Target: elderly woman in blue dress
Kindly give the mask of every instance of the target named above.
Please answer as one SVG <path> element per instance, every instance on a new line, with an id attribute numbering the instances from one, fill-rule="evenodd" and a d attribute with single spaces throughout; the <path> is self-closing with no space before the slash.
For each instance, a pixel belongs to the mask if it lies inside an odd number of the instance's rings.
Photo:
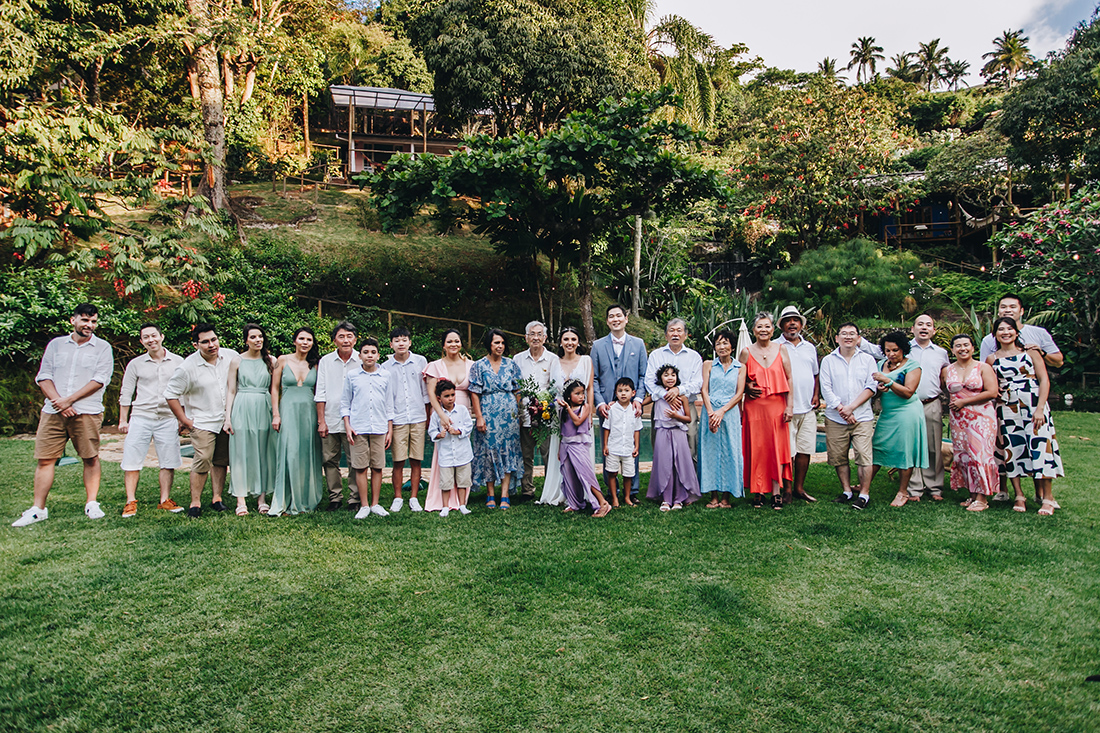
<path id="1" fill-rule="evenodd" d="M 509 490 L 513 474 L 521 474 L 523 469 L 519 426 L 520 402 L 519 383 L 522 377 L 519 369 L 512 360 L 506 357 L 507 341 L 504 333 L 497 329 L 490 329 L 483 342 L 488 354 L 473 364 L 470 370 L 469 390 L 475 427 L 472 437 L 473 454 L 472 480 L 475 485 L 485 485 L 487 489 L 486 508 L 496 508 L 495 486 L 499 481 L 501 488 L 500 509 L 510 508 Z"/>
<path id="2" fill-rule="evenodd" d="M 703 413 L 700 418 L 699 447 L 700 491 L 712 493 L 707 508 L 730 508 L 730 497 L 742 497 L 744 489 L 740 404 L 745 392 L 746 374 L 741 363 L 733 358 L 734 336 L 729 330 L 721 330 L 714 337 L 714 360 L 702 363 L 702 387 Z"/>

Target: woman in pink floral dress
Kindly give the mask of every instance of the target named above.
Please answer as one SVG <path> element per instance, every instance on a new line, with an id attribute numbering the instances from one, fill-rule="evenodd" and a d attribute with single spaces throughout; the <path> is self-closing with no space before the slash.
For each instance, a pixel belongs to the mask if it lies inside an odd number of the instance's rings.
<path id="1" fill-rule="evenodd" d="M 950 397 L 950 426 L 954 457 L 951 479 L 952 490 L 968 490 L 971 497 L 962 503 L 970 511 L 979 512 L 989 507 L 988 498 L 999 490 L 998 470 L 995 459 L 995 446 L 998 427 L 994 401 L 998 394 L 998 382 L 992 367 L 973 358 L 975 348 L 973 338 L 966 334 L 958 334 L 951 339 L 951 349 L 956 361 L 943 368 L 941 378 Z"/>

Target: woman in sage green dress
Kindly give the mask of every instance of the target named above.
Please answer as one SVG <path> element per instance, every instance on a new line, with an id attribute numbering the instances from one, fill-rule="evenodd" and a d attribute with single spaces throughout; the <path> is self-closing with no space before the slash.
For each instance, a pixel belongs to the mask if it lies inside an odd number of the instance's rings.
<path id="1" fill-rule="evenodd" d="M 896 331 L 885 335 L 881 345 L 886 358 L 879 364 L 879 370 L 872 375 L 878 384 L 881 401 L 881 412 L 875 427 L 873 442 L 874 473 L 884 466 L 899 469 L 900 486 L 891 506 L 902 507 L 909 501 L 918 501 L 920 497 L 910 497 L 907 488 L 914 468 L 928 468 L 927 436 L 923 407 L 915 393 L 921 377 L 921 368 L 918 362 L 908 356 L 911 347 L 908 337 L 902 332 Z"/>
<path id="2" fill-rule="evenodd" d="M 272 376 L 273 427 L 277 432 L 274 487 L 269 514 L 274 516 L 312 511 L 322 498 L 324 485 L 321 448 L 314 397 L 319 353 L 313 332 L 307 328 L 299 328 L 294 335 L 294 353 L 279 357 Z"/>
<path id="3" fill-rule="evenodd" d="M 272 428 L 271 385 L 275 359 L 270 355 L 266 334 L 258 324 L 248 324 L 242 329 L 246 350 L 232 361 L 228 373 L 226 416 L 223 431 L 229 434 L 230 468 L 230 493 L 237 498 L 236 514 L 241 517 L 249 514 L 245 497 L 258 496 L 258 512 L 265 515 L 269 508 L 265 499 L 273 484 L 276 438 Z"/>

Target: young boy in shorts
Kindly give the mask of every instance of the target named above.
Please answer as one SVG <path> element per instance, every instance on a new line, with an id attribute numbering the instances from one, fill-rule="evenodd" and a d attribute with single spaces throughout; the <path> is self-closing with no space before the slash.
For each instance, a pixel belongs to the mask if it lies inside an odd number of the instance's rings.
<path id="1" fill-rule="evenodd" d="M 447 431 L 442 428 L 439 416 L 433 412 L 428 430 L 439 457 L 440 485 L 443 498 L 443 507 L 440 513 L 441 518 L 449 515 L 450 491 L 458 489 L 459 512 L 465 515 L 472 512 L 465 506 L 472 481 L 472 465 L 473 456 L 470 438 L 473 428 L 473 421 L 466 406 L 456 405 L 455 388 L 453 382 L 443 379 L 437 382 L 435 391 L 441 407 L 451 423 Z"/>
<path id="2" fill-rule="evenodd" d="M 608 482 L 613 507 L 618 507 L 618 473 L 622 471 L 625 503 L 630 507 L 636 504 L 630 497 L 632 480 L 635 475 L 636 458 L 639 452 L 639 438 L 642 427 L 641 417 L 635 414 L 632 402 L 636 393 L 634 381 L 628 377 L 618 379 L 615 386 L 615 402 L 609 406 L 607 417 L 602 421 L 602 438 L 604 461 L 603 470 Z"/>
<path id="3" fill-rule="evenodd" d="M 357 480 L 361 506 L 354 519 L 364 519 L 371 514 L 384 517 L 389 514 L 379 503 L 386 449 L 390 446 L 393 435 L 393 393 L 389 374 L 378 366 L 379 351 L 378 342 L 375 338 L 366 338 L 360 350 L 361 369 L 350 372 L 345 379 L 341 403 L 341 410 L 348 442 L 351 449 L 351 466 L 358 471 Z M 371 471 L 368 484 L 368 467 Z"/>
<path id="4" fill-rule="evenodd" d="M 394 398 L 394 434 L 391 449 L 393 461 L 392 474 L 394 498 L 389 512 L 399 512 L 403 505 L 402 494 L 405 462 L 410 463 L 410 509 L 415 513 L 423 510 L 418 498 L 428 415 L 431 411 L 424 375 L 428 361 L 422 356 L 411 352 L 411 334 L 407 328 L 399 326 L 391 330 L 390 345 L 394 352 L 381 367 L 390 375 Z"/>

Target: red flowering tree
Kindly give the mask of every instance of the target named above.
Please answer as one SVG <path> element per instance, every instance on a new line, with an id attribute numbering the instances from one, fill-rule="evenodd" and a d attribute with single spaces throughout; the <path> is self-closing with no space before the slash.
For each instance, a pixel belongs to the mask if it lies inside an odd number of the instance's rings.
<path id="1" fill-rule="evenodd" d="M 920 194 L 900 177 L 887 176 L 894 153 L 908 141 L 896 128 L 893 104 L 860 88 L 838 87 L 829 83 L 814 82 L 804 87 L 777 91 L 764 112 L 750 123 L 751 133 L 729 173 L 743 193 L 753 202 L 745 211 L 746 216 L 775 219 L 794 231 L 806 246 L 813 247 L 825 240 L 851 237 L 860 210 L 882 207 L 895 208 L 913 201 Z"/>
<path id="2" fill-rule="evenodd" d="M 1076 193 L 1068 202 L 1048 205 L 1035 212 L 1026 219 L 1007 226 L 992 239 L 1007 254 L 1001 267 L 1006 274 L 1015 277 L 1020 287 L 1039 296 L 1041 311 L 1032 315 L 1032 320 L 1048 325 L 1060 333 L 1080 343 L 1083 351 L 1097 352 L 1100 347 L 1100 192 L 1095 188 L 1085 188 Z"/>

